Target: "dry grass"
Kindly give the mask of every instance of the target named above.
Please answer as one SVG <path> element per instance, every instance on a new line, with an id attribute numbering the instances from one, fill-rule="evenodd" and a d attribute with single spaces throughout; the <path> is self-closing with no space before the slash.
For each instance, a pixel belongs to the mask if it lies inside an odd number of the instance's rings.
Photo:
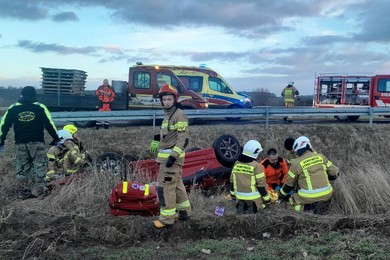
<path id="1" fill-rule="evenodd" d="M 311 140 L 316 150 L 324 154 L 340 168 L 341 176 L 334 184 L 335 192 L 331 209 L 332 213 L 349 215 L 365 213 L 385 213 L 389 207 L 390 201 L 386 200 L 390 194 L 389 175 L 385 164 L 390 153 L 385 144 L 390 135 L 385 126 L 376 126 L 372 128 L 366 126 L 356 125 L 304 126 L 288 125 L 274 126 L 267 131 L 262 125 L 229 126 L 222 125 L 218 126 L 192 126 L 190 132 L 191 138 L 190 147 L 198 147 L 203 148 L 210 147 L 214 139 L 223 134 L 233 134 L 242 144 L 250 139 L 256 139 L 261 142 L 265 151 L 273 146 L 282 154 L 284 153 L 283 144 L 284 139 L 289 136 L 296 137 L 300 135 L 307 135 Z M 67 212 L 71 210 L 78 214 L 98 214 L 105 207 L 111 189 L 119 180 L 106 173 L 99 173 L 92 169 L 86 172 L 88 178 L 83 178 L 57 190 L 45 202 L 53 212 Z M 81 130 L 81 137 L 87 149 L 95 156 L 104 152 L 116 152 L 132 159 L 149 159 L 153 157 L 148 151 L 149 142 L 153 132 L 151 127 L 131 127 L 129 128 L 113 128 L 106 130 L 85 129 Z M 2 163 L 0 167 L 1 179 L 0 193 L 5 200 L 3 206 L 7 205 L 7 198 L 14 198 L 14 156 L 13 145 L 8 142 L 6 152 L 2 155 Z M 211 200 L 220 203 L 221 199 L 218 195 L 211 199 L 200 196 L 198 191 L 193 191 L 191 197 L 196 208 L 209 208 L 206 202 Z M 140 177 L 137 181 L 144 181 Z M 9 136 L 8 141 L 13 137 Z"/>
<path id="2" fill-rule="evenodd" d="M 296 137 L 307 134 L 316 150 L 325 155 L 340 168 L 340 178 L 333 183 L 335 191 L 328 216 L 316 216 L 291 213 L 281 207 L 274 207 L 256 216 L 236 217 L 233 204 L 224 199 L 225 191 L 219 190 L 206 196 L 203 191 L 193 190 L 190 194 L 195 222 L 189 231 L 183 223 L 171 232 L 181 237 L 192 236 L 192 230 L 200 230 L 198 236 L 209 236 L 214 238 L 218 232 L 229 236 L 242 235 L 260 236 L 264 232 L 275 231 L 275 235 L 282 236 L 296 232 L 318 232 L 318 228 L 331 229 L 333 223 L 343 220 L 343 216 L 354 219 L 360 216 L 364 219 L 356 225 L 367 226 L 365 215 L 378 215 L 389 212 L 390 203 L 388 199 L 390 194 L 389 175 L 387 164 L 390 153 L 387 146 L 390 135 L 387 126 L 376 126 L 372 128 L 360 125 L 307 125 L 303 126 L 293 125 L 277 125 L 266 131 L 263 125 L 245 125 L 241 126 L 222 125 L 218 126 L 191 126 L 191 135 L 190 147 L 206 148 L 211 146 L 214 139 L 223 134 L 233 134 L 242 144 L 251 139 L 256 139 L 260 141 L 265 151 L 270 148 L 275 148 L 283 155 L 283 142 L 286 137 Z M 0 195 L 2 199 L 0 203 L 0 247 L 20 250 L 19 258 L 25 258 L 54 252 L 85 240 L 86 246 L 95 241 L 102 241 L 109 244 L 115 240 L 119 245 L 132 244 L 162 236 L 146 228 L 145 221 L 149 222 L 152 218 L 134 216 L 117 218 L 109 216 L 108 200 L 112 188 L 119 182 L 118 178 L 104 172 L 98 172 L 94 167 L 84 173 L 86 177 L 79 178 L 64 186 L 56 188 L 50 196 L 43 200 L 34 200 L 20 201 L 16 200 L 16 184 L 14 176 L 14 148 L 11 134 L 8 138 L 7 151 L 0 156 Z M 94 156 L 106 152 L 116 152 L 132 159 L 149 159 L 153 157 L 148 151 L 149 143 L 153 134 L 152 127 L 114 127 L 108 130 L 82 129 L 80 134 L 85 146 Z M 212 215 L 216 206 L 225 207 L 225 218 L 218 218 Z M 311 231 L 295 231 L 301 227 L 305 229 L 317 226 Z M 286 231 L 291 225 L 295 230 Z M 14 240 L 23 241 L 18 243 L 10 243 Z M 370 222 L 376 226 L 380 222 Z M 257 225 L 253 230 L 252 225 Z"/>

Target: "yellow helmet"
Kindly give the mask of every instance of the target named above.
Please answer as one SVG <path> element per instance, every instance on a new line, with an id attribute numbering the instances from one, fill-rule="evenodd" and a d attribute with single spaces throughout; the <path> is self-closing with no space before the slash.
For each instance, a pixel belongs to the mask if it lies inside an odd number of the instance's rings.
<path id="1" fill-rule="evenodd" d="M 64 126 L 63 129 L 64 130 L 69 131 L 73 136 L 78 130 L 78 128 L 72 124 L 68 124 Z"/>

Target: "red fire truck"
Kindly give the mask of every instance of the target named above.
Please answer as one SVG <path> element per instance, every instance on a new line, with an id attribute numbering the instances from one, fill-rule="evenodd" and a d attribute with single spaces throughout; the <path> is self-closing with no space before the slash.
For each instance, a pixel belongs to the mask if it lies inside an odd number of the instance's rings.
<path id="1" fill-rule="evenodd" d="M 351 74 L 337 73 L 320 73 L 316 75 L 314 99 L 314 107 L 323 108 L 352 107 L 370 106 L 371 107 L 390 107 L 390 75 Z M 343 121 L 347 120 L 352 121 L 356 121 L 360 116 L 340 116 L 336 119 Z"/>

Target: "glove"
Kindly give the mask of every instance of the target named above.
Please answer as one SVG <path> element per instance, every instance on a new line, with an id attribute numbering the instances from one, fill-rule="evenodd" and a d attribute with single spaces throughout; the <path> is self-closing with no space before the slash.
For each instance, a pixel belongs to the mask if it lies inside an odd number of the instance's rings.
<path id="1" fill-rule="evenodd" d="M 279 191 L 281 187 L 279 185 L 273 190 L 278 191 Z"/>
<path id="2" fill-rule="evenodd" d="M 160 142 L 155 140 L 154 139 L 151 143 L 149 148 L 151 153 L 156 154 L 157 154 L 159 148 L 159 144 Z"/>
<path id="3" fill-rule="evenodd" d="M 5 148 L 4 150 L 4 145 L 0 145 L 0 153 L 4 152 Z"/>
<path id="4" fill-rule="evenodd" d="M 172 167 L 172 166 L 176 160 L 176 158 L 172 156 L 169 156 L 167 162 L 166 163 L 166 167 Z"/>

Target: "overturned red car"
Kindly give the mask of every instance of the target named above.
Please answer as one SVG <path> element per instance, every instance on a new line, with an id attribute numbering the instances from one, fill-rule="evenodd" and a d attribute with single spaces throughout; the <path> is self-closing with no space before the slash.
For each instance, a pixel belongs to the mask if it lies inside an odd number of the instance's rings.
<path id="1" fill-rule="evenodd" d="M 143 184 L 146 183 L 154 183 L 157 179 L 158 169 L 158 165 L 154 159 L 135 161 L 129 161 L 123 156 L 113 153 L 109 153 L 101 155 L 97 159 L 97 166 L 102 170 L 107 171 L 111 171 L 115 174 L 120 176 L 123 181 L 116 187 L 112 191 L 110 199 L 110 212 L 114 215 L 143 214 L 151 214 L 156 215 L 158 212 L 158 201 L 155 187 L 151 184 Z M 229 180 L 232 167 L 242 151 L 238 140 L 233 135 L 222 135 L 213 142 L 212 148 L 201 149 L 197 148 L 192 148 L 186 151 L 183 167 L 182 176 L 184 185 L 189 189 L 196 187 L 206 189 L 226 184 Z M 140 180 L 140 176 L 143 181 L 139 182 L 125 181 L 135 179 Z M 131 172 L 131 176 L 126 175 Z"/>

